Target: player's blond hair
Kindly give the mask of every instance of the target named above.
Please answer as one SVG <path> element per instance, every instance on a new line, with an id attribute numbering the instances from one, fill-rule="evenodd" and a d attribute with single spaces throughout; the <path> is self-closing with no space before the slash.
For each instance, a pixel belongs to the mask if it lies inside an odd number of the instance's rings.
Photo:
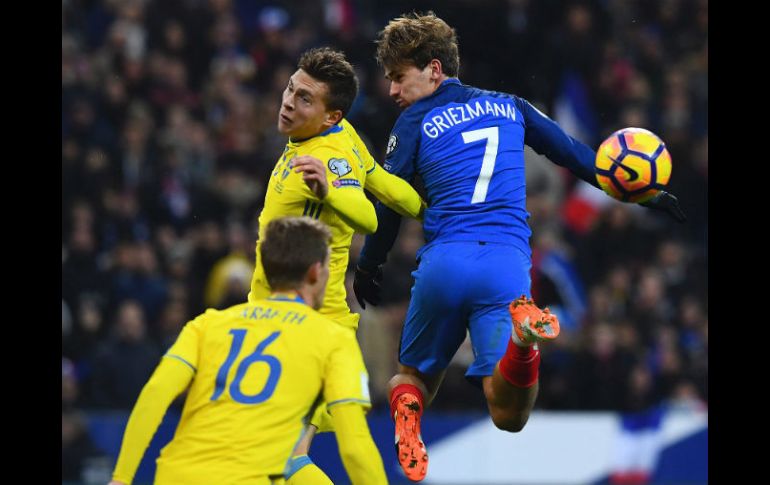
<path id="1" fill-rule="evenodd" d="M 317 262 L 325 263 L 328 257 L 328 244 L 331 238 L 331 231 L 325 224 L 319 221 L 305 216 L 301 217 L 283 217 L 272 220 L 267 226 L 265 233 L 260 245 L 260 254 L 262 263 L 268 283 L 273 290 L 286 290 L 295 288 L 301 284 L 309 268 Z"/>
<path id="2" fill-rule="evenodd" d="M 379 64 L 389 70 L 404 66 L 413 65 L 419 69 L 425 68 L 432 59 L 438 59 L 441 63 L 444 73 L 450 77 L 457 77 L 459 69 L 459 54 L 457 37 L 454 29 L 443 20 L 435 15 L 433 11 L 429 11 L 425 14 L 413 13 L 407 14 L 392 20 L 388 24 L 378 35 L 376 59 Z"/>

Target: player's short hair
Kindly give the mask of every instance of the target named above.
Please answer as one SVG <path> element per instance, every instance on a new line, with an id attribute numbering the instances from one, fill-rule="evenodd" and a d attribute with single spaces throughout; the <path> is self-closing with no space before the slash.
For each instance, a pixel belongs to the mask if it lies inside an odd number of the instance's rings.
<path id="1" fill-rule="evenodd" d="M 344 53 L 326 47 L 309 49 L 302 54 L 297 66 L 316 80 L 326 84 L 328 88 L 328 95 L 324 101 L 328 110 L 341 110 L 343 117 L 347 114 L 358 93 L 359 84 L 353 67 L 346 59 Z"/>
<path id="2" fill-rule="evenodd" d="M 392 20 L 388 24 L 378 35 L 376 57 L 379 64 L 387 69 L 392 69 L 411 64 L 420 69 L 424 69 L 432 59 L 438 59 L 441 63 L 444 73 L 451 78 L 458 75 L 460 62 L 457 37 L 454 29 L 432 11 L 428 11 L 425 15 L 414 12 Z"/>
<path id="3" fill-rule="evenodd" d="M 328 256 L 328 244 L 331 238 L 330 229 L 322 222 L 304 216 L 302 217 L 284 217 L 272 220 L 267 226 L 260 247 L 261 260 L 268 283 L 273 290 L 283 290 L 295 288 L 300 284 L 309 268 L 316 262 L 324 263 Z"/>

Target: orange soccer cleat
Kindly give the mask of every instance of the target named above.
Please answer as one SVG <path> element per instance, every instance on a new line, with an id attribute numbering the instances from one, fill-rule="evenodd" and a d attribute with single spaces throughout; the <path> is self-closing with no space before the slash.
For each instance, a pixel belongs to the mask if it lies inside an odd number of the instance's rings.
<path id="1" fill-rule="evenodd" d="M 537 307 L 532 299 L 523 295 L 510 303 L 509 310 L 512 320 L 513 327 L 512 338 L 517 345 L 522 346 L 527 346 L 542 341 L 554 340 L 560 334 L 560 328 L 558 318 L 547 309 L 541 310 Z"/>
<path id="2" fill-rule="evenodd" d="M 426 448 L 420 434 L 420 418 L 421 412 L 419 399 L 411 393 L 403 393 L 398 398 L 394 415 L 395 425 L 395 447 L 399 462 L 408 479 L 415 482 L 421 481 L 426 476 L 428 463 L 428 456 Z"/>

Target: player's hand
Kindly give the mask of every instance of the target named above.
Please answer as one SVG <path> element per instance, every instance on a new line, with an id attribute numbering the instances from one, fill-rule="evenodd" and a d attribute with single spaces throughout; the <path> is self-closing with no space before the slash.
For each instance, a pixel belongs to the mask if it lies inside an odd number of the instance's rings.
<path id="1" fill-rule="evenodd" d="M 119 481 L 113 480 L 111 481 L 110 481 L 108 485 L 127 485 L 124 483 Z"/>
<path id="2" fill-rule="evenodd" d="M 292 159 L 292 165 L 295 172 L 303 174 L 303 180 L 308 186 L 318 199 L 323 200 L 328 193 L 328 184 L 326 174 L 326 166 L 322 161 L 312 156 L 304 155 Z"/>
<path id="3" fill-rule="evenodd" d="M 664 211 L 667 213 L 679 223 L 684 223 L 686 220 L 686 216 L 680 207 L 678 200 L 673 194 L 663 191 L 661 191 L 649 201 L 640 204 L 640 205 L 651 208 Z"/>
<path id="4" fill-rule="evenodd" d="M 381 300 L 381 284 L 383 277 L 382 266 L 380 265 L 373 271 L 368 271 L 356 266 L 353 285 L 355 295 L 358 302 L 362 309 L 366 309 L 365 302 L 369 301 L 373 306 L 378 306 Z"/>

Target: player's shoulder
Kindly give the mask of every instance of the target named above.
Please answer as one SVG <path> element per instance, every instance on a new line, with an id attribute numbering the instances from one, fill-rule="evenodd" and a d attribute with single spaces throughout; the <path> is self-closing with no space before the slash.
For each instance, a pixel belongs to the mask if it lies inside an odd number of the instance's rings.
<path id="1" fill-rule="evenodd" d="M 221 309 L 208 308 L 193 321 L 197 322 L 201 325 L 204 325 L 213 322 L 232 319 L 233 318 L 237 318 L 243 315 L 246 309 L 250 304 L 246 302 Z"/>
<path id="2" fill-rule="evenodd" d="M 237 314 L 242 313 L 242 309 L 246 304 L 244 303 L 224 309 L 219 309 L 209 308 L 186 323 L 186 328 L 188 328 L 201 332 L 205 331 L 212 326 L 215 326 L 231 319 Z"/>
<path id="3" fill-rule="evenodd" d="M 464 86 L 467 99 L 471 99 L 480 97 L 484 97 L 498 99 L 505 99 L 513 101 L 517 104 L 523 99 L 518 96 L 511 93 L 493 90 L 485 89 L 468 85 L 462 85 Z"/>
<path id="4" fill-rule="evenodd" d="M 328 317 L 322 314 L 318 311 L 309 306 L 306 306 L 306 313 L 308 317 L 308 321 L 318 326 L 323 327 L 340 326 Z"/>
<path id="5" fill-rule="evenodd" d="M 531 111 L 535 107 L 524 98 L 518 95 L 511 93 L 485 89 L 466 85 L 467 89 L 467 98 L 466 102 L 473 103 L 473 101 L 482 98 L 492 102 L 508 101 L 513 103 L 515 109 L 523 114 L 522 121 L 526 126 L 526 121 Z"/>
<path id="6" fill-rule="evenodd" d="M 341 136 L 343 133 L 350 136 L 355 139 L 360 138 L 353 124 L 348 121 L 345 117 L 337 124 L 341 129 L 339 133 Z"/>
<path id="7" fill-rule="evenodd" d="M 327 143 L 339 142 L 343 142 L 347 145 L 343 148 L 353 152 L 359 159 L 363 155 L 367 155 L 371 156 L 367 146 L 352 124 L 348 120 L 343 118 L 338 125 L 343 129 L 338 133 L 339 140 L 328 140 Z"/>
<path id="8" fill-rule="evenodd" d="M 324 335 L 332 336 L 344 333 L 345 328 L 334 320 L 309 306 L 305 306 L 307 313 L 306 313 L 308 322 L 322 331 Z"/>
<path id="9" fill-rule="evenodd" d="M 344 157 L 350 153 L 354 144 L 354 140 L 342 125 L 335 125 L 335 126 L 318 135 L 304 146 L 301 154 L 306 155 L 311 155 L 323 160 L 333 156 Z"/>
<path id="10" fill-rule="evenodd" d="M 366 150 L 365 146 L 360 146 L 356 141 L 355 133 L 347 129 L 348 124 L 346 127 L 341 127 L 341 130 L 324 137 L 319 137 L 312 149 L 302 154 L 311 155 L 319 159 L 326 165 L 329 172 L 338 178 L 341 178 L 351 174 L 352 177 L 359 178 L 363 175 L 364 165 L 361 150 Z"/>

